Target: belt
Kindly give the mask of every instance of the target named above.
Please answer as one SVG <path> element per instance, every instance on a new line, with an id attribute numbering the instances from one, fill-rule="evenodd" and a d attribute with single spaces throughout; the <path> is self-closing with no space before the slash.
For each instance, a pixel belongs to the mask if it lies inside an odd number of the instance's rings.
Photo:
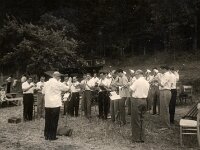
<path id="1" fill-rule="evenodd" d="M 170 91 L 172 89 L 160 89 L 160 91 Z"/>
<path id="2" fill-rule="evenodd" d="M 139 99 L 146 100 L 146 98 L 136 98 L 132 97 L 135 99 Z"/>

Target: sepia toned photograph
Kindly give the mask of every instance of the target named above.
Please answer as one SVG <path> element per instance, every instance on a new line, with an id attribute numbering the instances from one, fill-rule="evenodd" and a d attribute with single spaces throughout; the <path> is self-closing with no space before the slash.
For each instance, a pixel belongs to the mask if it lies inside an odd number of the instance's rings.
<path id="1" fill-rule="evenodd" d="M 0 150 L 196 150 L 200 149 L 200 0 L 0 0 Z"/>

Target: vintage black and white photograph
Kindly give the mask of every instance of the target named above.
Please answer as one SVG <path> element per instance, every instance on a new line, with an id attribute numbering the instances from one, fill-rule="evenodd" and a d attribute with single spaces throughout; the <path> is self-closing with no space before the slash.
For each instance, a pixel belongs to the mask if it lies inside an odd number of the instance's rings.
<path id="1" fill-rule="evenodd" d="M 200 0 L 0 0 L 0 150 L 195 150 L 200 149 Z"/>

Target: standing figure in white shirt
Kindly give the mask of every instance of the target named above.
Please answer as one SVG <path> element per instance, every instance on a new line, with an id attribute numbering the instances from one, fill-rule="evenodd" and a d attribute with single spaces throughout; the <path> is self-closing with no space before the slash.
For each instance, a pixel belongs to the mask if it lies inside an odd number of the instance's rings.
<path id="1" fill-rule="evenodd" d="M 108 95 L 108 90 L 110 85 L 109 81 L 106 77 L 106 73 L 105 72 L 101 72 L 100 75 L 100 79 L 98 84 L 99 88 L 98 100 L 99 112 L 99 118 L 102 119 L 107 119 L 110 106 L 110 99 Z"/>
<path id="2" fill-rule="evenodd" d="M 86 80 L 85 78 L 84 85 L 84 95 L 83 99 L 84 111 L 85 117 L 89 119 L 91 118 L 91 110 L 92 94 L 93 88 L 95 87 L 95 83 L 94 80 L 92 80 L 90 73 L 87 73 Z"/>
<path id="3" fill-rule="evenodd" d="M 33 107 L 34 99 L 33 92 L 34 94 L 35 85 L 32 81 L 32 77 L 28 77 L 28 80 L 22 84 L 23 96 L 23 115 L 24 121 L 28 121 L 32 120 L 33 112 Z"/>
<path id="4" fill-rule="evenodd" d="M 162 122 L 165 127 L 170 127 L 170 120 L 169 109 L 169 105 L 171 98 L 171 87 L 172 83 L 171 76 L 169 72 L 169 67 L 167 66 L 162 66 L 160 67 L 161 71 L 162 74 L 160 79 L 159 80 L 160 99 L 160 117 Z"/>
<path id="5" fill-rule="evenodd" d="M 150 83 L 151 95 L 151 100 L 153 107 L 152 115 L 153 115 L 157 114 L 157 105 L 158 107 L 158 113 L 159 115 L 160 113 L 160 107 L 159 92 L 160 94 L 158 82 L 161 75 L 161 72 L 160 74 L 157 68 L 153 68 L 153 78 Z"/>
<path id="6" fill-rule="evenodd" d="M 80 87 L 80 83 L 78 81 L 76 76 L 75 75 L 72 79 L 72 82 L 70 88 L 71 94 L 71 98 L 68 104 L 69 108 L 68 106 L 69 111 L 68 109 L 69 114 L 73 117 L 76 116 L 74 117 L 78 117 L 79 113 L 79 103 L 80 99 L 79 97 Z"/>
<path id="7" fill-rule="evenodd" d="M 81 91 L 82 96 L 81 101 L 81 115 L 84 110 L 84 97 L 85 85 L 87 74 L 83 74 L 83 78 L 80 83 Z"/>
<path id="8" fill-rule="evenodd" d="M 143 75 L 143 71 L 141 70 L 137 70 L 135 73 L 136 80 L 130 87 L 131 92 L 132 90 L 131 107 L 131 118 L 132 136 L 132 141 L 135 142 L 144 142 L 144 136 L 143 117 L 144 112 L 147 110 L 146 105 L 147 107 L 146 99 L 148 95 L 149 89 L 149 84 L 146 80 Z"/>
<path id="9" fill-rule="evenodd" d="M 46 77 L 42 76 L 41 75 L 40 80 L 36 85 L 37 95 L 37 115 L 38 119 L 43 118 L 44 118 L 44 94 L 43 96 L 42 92 L 45 82 L 45 78 Z"/>
<path id="10" fill-rule="evenodd" d="M 172 81 L 171 92 L 171 99 L 169 105 L 170 120 L 170 123 L 173 124 L 174 124 L 174 119 L 175 111 L 176 103 L 177 93 L 177 89 L 176 84 L 179 78 L 179 77 L 176 76 L 173 66 L 170 70 L 171 77 Z"/>
<path id="11" fill-rule="evenodd" d="M 65 92 L 69 90 L 69 87 L 63 83 L 60 82 L 61 74 L 57 71 L 53 73 L 53 78 L 49 79 L 45 84 L 43 91 L 43 94 L 45 94 L 45 127 L 44 132 L 45 140 L 57 140 L 56 135 L 58 123 L 59 118 L 60 108 L 62 106 L 61 93 L 61 92 Z"/>
<path id="12" fill-rule="evenodd" d="M 69 107 L 69 101 L 67 100 L 65 101 L 64 102 L 64 108 L 63 115 L 66 115 L 66 113 L 70 114 L 70 107 L 69 109 L 70 105 Z M 64 82 L 63 82 L 65 85 L 70 87 L 71 85 L 71 81 L 72 83 L 71 79 L 72 81 L 71 77 L 68 76 L 68 74 L 65 74 L 64 78 Z M 67 93 L 65 94 L 69 94 L 71 93 Z M 71 96 L 70 95 L 70 97 L 71 97 Z M 69 98 L 69 97 L 68 96 L 68 98 Z"/>
<path id="13" fill-rule="evenodd" d="M 119 90 L 119 94 L 121 98 L 118 102 L 119 104 L 118 103 L 119 108 L 118 106 L 119 110 L 118 111 L 120 120 L 125 126 L 126 122 L 126 115 L 125 106 L 125 102 L 130 95 L 128 80 L 128 79 L 125 74 L 125 72 L 121 69 L 119 69 L 117 70 L 119 78 L 118 83 Z"/>

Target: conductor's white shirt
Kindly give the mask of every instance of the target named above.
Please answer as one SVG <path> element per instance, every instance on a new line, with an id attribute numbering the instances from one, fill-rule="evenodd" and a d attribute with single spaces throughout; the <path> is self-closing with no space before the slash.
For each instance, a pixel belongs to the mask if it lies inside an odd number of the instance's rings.
<path id="1" fill-rule="evenodd" d="M 45 83 L 43 91 L 43 94 L 45 94 L 45 107 L 52 108 L 58 107 L 62 106 L 61 96 L 61 92 L 64 91 L 68 91 L 69 89 L 69 87 L 59 81 L 58 82 L 55 78 L 51 78 L 50 80 Z"/>
<path id="2" fill-rule="evenodd" d="M 142 77 L 138 78 L 130 87 L 131 92 L 132 90 L 132 97 L 135 98 L 147 98 L 149 90 L 149 86 L 150 86 L 148 82 L 144 77 Z"/>

